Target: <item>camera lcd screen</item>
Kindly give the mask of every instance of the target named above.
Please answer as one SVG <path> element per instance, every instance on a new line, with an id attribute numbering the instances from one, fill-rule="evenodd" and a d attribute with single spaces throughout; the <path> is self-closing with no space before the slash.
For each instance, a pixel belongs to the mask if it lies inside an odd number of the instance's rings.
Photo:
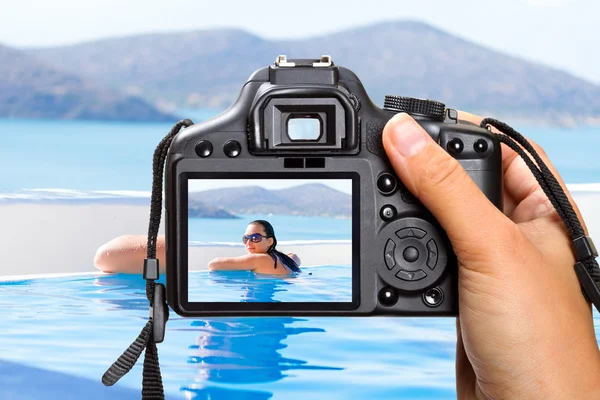
<path id="1" fill-rule="evenodd" d="M 358 270 L 352 261 L 358 259 L 358 224 L 357 211 L 358 182 L 356 178 L 341 179 L 187 179 L 188 299 L 189 303 L 329 303 L 345 303 L 349 306 L 353 299 L 353 271 Z"/>

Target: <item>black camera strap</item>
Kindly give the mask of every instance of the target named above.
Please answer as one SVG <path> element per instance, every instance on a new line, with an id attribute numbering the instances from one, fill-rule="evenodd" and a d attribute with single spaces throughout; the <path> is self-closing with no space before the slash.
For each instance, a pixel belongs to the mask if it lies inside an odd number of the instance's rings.
<path id="1" fill-rule="evenodd" d="M 166 301 L 164 285 L 155 282 L 159 277 L 159 264 L 156 254 L 156 247 L 162 209 L 162 194 L 164 165 L 168 150 L 174 137 L 182 128 L 194 125 L 190 119 L 178 121 L 171 130 L 161 141 L 155 150 L 153 157 L 153 175 L 147 248 L 147 257 L 144 261 L 144 269 L 143 276 L 146 281 L 146 293 L 150 306 L 150 313 L 148 321 L 137 338 L 105 373 L 102 378 L 102 383 L 106 386 L 111 386 L 131 370 L 139 358 L 142 352 L 146 348 L 143 367 L 142 400 L 161 400 L 165 399 L 156 343 L 163 342 L 169 310 Z"/>
<path id="2" fill-rule="evenodd" d="M 495 119 L 486 118 L 481 121 L 480 126 L 491 130 L 491 125 L 499 130 L 504 134 L 495 134 L 498 139 L 518 154 L 525 162 L 533 174 L 551 203 L 554 207 L 566 227 L 571 239 L 576 261 L 574 268 L 586 299 L 592 302 L 600 313 L 600 270 L 596 258 L 598 254 L 590 236 L 586 236 L 583 228 L 576 214 L 563 189 L 547 166 L 525 137 L 508 125 Z M 535 164 L 519 145 L 523 147 L 535 160 Z"/>
<path id="3" fill-rule="evenodd" d="M 193 125 L 192 120 L 186 119 L 178 122 L 158 145 L 154 153 L 153 162 L 153 177 L 147 250 L 147 257 L 144 262 L 144 278 L 146 282 L 146 294 L 150 304 L 150 313 L 148 321 L 138 337 L 105 373 L 102 378 L 104 386 L 111 386 L 131 370 L 145 349 L 145 355 L 143 369 L 142 400 L 164 400 L 164 393 L 156 344 L 163 341 L 168 317 L 168 307 L 166 302 L 164 285 L 155 283 L 159 276 L 159 265 L 156 256 L 156 245 L 161 215 L 164 162 L 170 145 L 174 137 L 182 128 Z M 590 237 L 586 236 L 580 221 L 561 186 L 530 143 L 518 132 L 503 122 L 487 117 L 481 123 L 481 127 L 489 129 L 494 126 L 505 134 L 495 134 L 499 140 L 517 153 L 525 162 L 533 174 L 565 225 L 571 238 L 576 259 L 575 270 L 585 298 L 593 303 L 600 313 L 600 269 L 595 258 L 598 254 Z M 534 163 L 523 149 L 533 157 Z"/>

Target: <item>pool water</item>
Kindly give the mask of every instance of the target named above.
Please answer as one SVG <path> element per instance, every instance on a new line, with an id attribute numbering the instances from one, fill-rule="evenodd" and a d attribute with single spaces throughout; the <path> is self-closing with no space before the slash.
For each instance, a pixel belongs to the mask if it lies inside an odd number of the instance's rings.
<path id="1" fill-rule="evenodd" d="M 197 271 L 189 273 L 189 300 L 193 302 L 336 302 L 352 302 L 352 272 L 351 265 L 341 266 L 326 266 L 302 268 L 302 272 L 285 277 L 281 276 L 258 275 L 251 271 Z"/>
<path id="2" fill-rule="evenodd" d="M 455 399 L 454 363 L 456 338 L 454 318 L 303 318 L 281 317 L 257 318 L 182 318 L 171 312 L 165 341 L 158 346 L 164 385 L 168 399 L 333 399 Z M 0 282 L 0 398 L 20 399 L 41 398 L 131 399 L 140 397 L 142 366 L 141 358 L 133 370 L 112 388 L 103 388 L 99 380 L 105 371 L 138 335 L 148 316 L 148 305 L 145 296 L 145 283 L 139 275 L 92 275 Z M 594 314 L 597 332 L 599 318 Z"/>

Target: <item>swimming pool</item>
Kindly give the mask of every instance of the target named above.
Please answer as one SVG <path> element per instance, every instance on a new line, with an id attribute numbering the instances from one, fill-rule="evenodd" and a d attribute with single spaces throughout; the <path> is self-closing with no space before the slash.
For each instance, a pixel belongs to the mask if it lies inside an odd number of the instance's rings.
<path id="1" fill-rule="evenodd" d="M 288 317 L 183 319 L 172 312 L 164 342 L 159 345 L 159 354 L 167 398 L 198 399 L 328 399 L 333 398 L 356 399 L 455 399 L 454 362 L 456 336 L 454 318 L 296 318 Z M 87 274 L 63 277 L 0 282 L 0 397 L 13 399 L 38 398 L 37 393 L 43 393 L 45 398 L 127 399 L 140 397 L 142 361 L 113 388 L 103 388 L 99 378 L 138 334 L 148 316 L 148 305 L 145 296 L 145 283 L 140 276 Z M 597 332 L 600 319 L 595 312 L 594 316 Z"/>
<path id="2" fill-rule="evenodd" d="M 189 272 L 189 299 L 193 302 L 336 302 L 352 302 L 352 265 L 340 266 L 326 265 L 307 268 L 303 268 L 301 273 L 283 277 L 256 274 L 251 271 L 199 271 Z"/>

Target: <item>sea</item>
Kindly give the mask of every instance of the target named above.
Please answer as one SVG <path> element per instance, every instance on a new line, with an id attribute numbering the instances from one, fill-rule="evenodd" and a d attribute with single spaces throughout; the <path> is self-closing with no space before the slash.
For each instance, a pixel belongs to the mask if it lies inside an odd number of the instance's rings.
<path id="1" fill-rule="evenodd" d="M 82 191 L 117 191 L 150 192 L 152 179 L 152 156 L 157 145 L 171 128 L 172 124 L 48 120 L 0 119 L 0 195 L 17 194 L 27 194 L 22 190 L 54 189 Z M 572 184 L 600 183 L 600 127 L 561 128 L 557 127 L 513 126 L 519 131 L 542 146 L 565 181 Z M 196 123 L 217 114 L 218 110 L 195 110 L 188 114 Z"/>

